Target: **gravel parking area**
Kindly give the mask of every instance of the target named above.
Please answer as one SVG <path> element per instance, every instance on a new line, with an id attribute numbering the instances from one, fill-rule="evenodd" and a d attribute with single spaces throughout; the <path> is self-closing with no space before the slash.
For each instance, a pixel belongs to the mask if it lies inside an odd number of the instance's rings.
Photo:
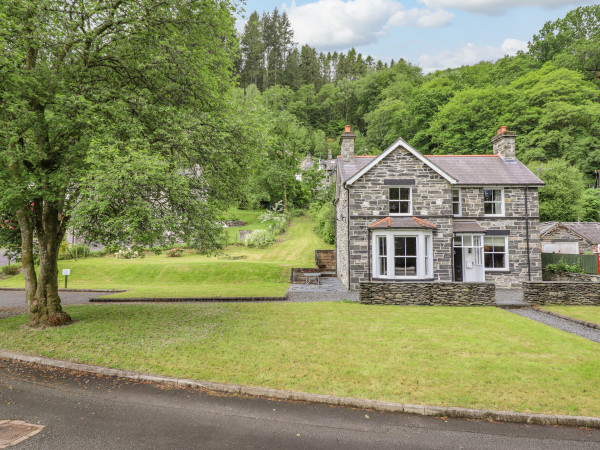
<path id="1" fill-rule="evenodd" d="M 289 301 L 294 302 L 332 301 L 341 301 L 345 299 L 355 301 L 359 300 L 359 291 L 348 291 L 336 277 L 322 277 L 320 285 L 314 284 L 292 284 L 289 289 L 286 295 Z"/>
<path id="2" fill-rule="evenodd" d="M 508 309 L 507 311 L 539 322 L 560 330 L 571 333 L 595 342 L 600 343 L 600 330 L 595 329 L 584 326 L 566 319 L 562 319 L 557 317 L 540 311 L 529 309 Z"/>

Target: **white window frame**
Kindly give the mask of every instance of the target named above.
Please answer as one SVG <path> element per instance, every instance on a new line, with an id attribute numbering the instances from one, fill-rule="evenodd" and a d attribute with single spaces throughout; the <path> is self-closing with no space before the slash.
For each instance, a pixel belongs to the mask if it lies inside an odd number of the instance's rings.
<path id="1" fill-rule="evenodd" d="M 509 247 L 508 236 L 488 235 L 490 236 L 484 236 L 483 243 L 483 256 L 484 272 L 510 272 L 509 251 Z M 504 255 L 505 267 L 501 268 L 489 268 L 485 266 L 485 258 L 486 254 L 490 254 L 490 252 L 486 252 L 485 249 L 486 243 L 486 239 L 499 239 L 504 238 Z"/>
<path id="2" fill-rule="evenodd" d="M 373 278 L 378 279 L 401 280 L 409 280 L 428 279 L 433 278 L 433 236 L 431 231 L 414 231 L 392 230 L 382 230 L 372 232 L 372 270 Z M 415 276 L 395 276 L 394 263 L 395 252 L 394 245 L 394 237 L 416 237 L 417 249 L 417 272 Z M 380 254 L 379 253 L 379 237 L 386 237 L 387 274 L 381 274 Z"/>
<path id="3" fill-rule="evenodd" d="M 484 216 L 505 216 L 505 200 L 504 189 L 500 187 L 484 187 L 482 191 L 483 203 L 484 212 Z M 485 213 L 486 204 L 491 203 L 498 203 L 496 202 L 485 202 L 485 191 L 499 191 L 501 196 L 500 207 L 501 212 L 492 214 Z"/>
<path id="4" fill-rule="evenodd" d="M 412 186 L 388 186 L 388 208 L 390 216 L 409 216 L 413 215 L 412 210 L 413 191 Z M 408 212 L 404 213 L 399 212 L 397 213 L 392 213 L 390 206 L 392 202 L 396 202 L 400 205 L 401 202 L 406 202 L 406 200 L 391 200 L 391 189 L 408 189 L 409 193 L 408 206 Z M 400 191 L 399 196 L 400 198 Z"/>
<path id="5" fill-rule="evenodd" d="M 454 188 L 452 189 L 451 190 L 451 194 L 452 212 L 453 216 L 457 217 L 462 216 L 462 189 L 458 188 Z M 458 193 L 458 213 L 454 214 L 454 206 L 456 202 L 454 200 L 454 192 L 457 191 Z"/>

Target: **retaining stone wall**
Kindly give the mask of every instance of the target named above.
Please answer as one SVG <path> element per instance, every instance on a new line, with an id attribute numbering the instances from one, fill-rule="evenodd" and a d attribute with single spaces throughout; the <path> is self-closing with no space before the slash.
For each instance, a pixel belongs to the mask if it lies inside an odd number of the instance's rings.
<path id="1" fill-rule="evenodd" d="M 600 305 L 600 283 L 586 282 L 547 281 L 545 282 L 523 282 L 523 300 L 534 305 Z"/>
<path id="2" fill-rule="evenodd" d="M 543 272 L 543 281 L 569 281 L 592 282 L 596 283 L 600 282 L 600 276 L 596 275 L 580 273 L 562 272 L 549 272 L 545 270 Z"/>
<path id="3" fill-rule="evenodd" d="M 495 305 L 495 285 L 490 283 L 451 282 L 360 282 L 360 303 L 367 304 L 398 305 L 441 305 L 454 306 Z"/>
<path id="4" fill-rule="evenodd" d="M 322 270 L 332 271 L 336 271 L 336 254 L 335 250 L 315 250 L 315 260 L 316 266 Z"/>
<path id="5" fill-rule="evenodd" d="M 302 284 L 306 283 L 306 278 L 303 273 L 312 273 L 321 272 L 321 270 L 317 268 L 291 268 L 291 280 L 292 284 Z"/>

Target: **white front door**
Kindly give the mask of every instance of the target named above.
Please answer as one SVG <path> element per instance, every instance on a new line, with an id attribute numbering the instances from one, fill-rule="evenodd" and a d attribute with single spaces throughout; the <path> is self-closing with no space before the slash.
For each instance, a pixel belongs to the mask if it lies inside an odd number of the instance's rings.
<path id="1" fill-rule="evenodd" d="M 454 243 L 455 249 L 462 253 L 462 267 L 458 270 L 462 269 L 462 281 L 467 282 L 481 282 L 485 281 L 485 275 L 483 259 L 483 236 L 481 235 L 464 234 L 455 236 Z"/>

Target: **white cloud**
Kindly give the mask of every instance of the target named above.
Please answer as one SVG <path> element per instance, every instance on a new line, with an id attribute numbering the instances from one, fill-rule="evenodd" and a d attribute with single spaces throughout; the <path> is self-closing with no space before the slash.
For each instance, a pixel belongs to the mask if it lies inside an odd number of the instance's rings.
<path id="1" fill-rule="evenodd" d="M 582 1 L 570 0 L 418 0 L 429 8 L 437 9 L 444 8 L 451 8 L 463 10 L 476 13 L 487 14 L 498 14 L 516 7 L 543 7 L 548 9 L 571 5 L 581 6 L 582 3 L 592 3 L 593 0 Z"/>
<path id="2" fill-rule="evenodd" d="M 438 27 L 447 25 L 454 16 L 452 12 L 436 9 L 422 9 L 414 8 L 406 11 L 398 0 L 316 0 L 318 1 L 298 6 L 294 3 L 289 7 L 285 8 L 294 31 L 294 41 L 324 50 L 330 50 L 363 45 L 375 42 L 378 35 L 385 34 L 389 27 L 398 26 L 429 27 Z"/>
<path id="3" fill-rule="evenodd" d="M 509 38 L 504 41 L 500 47 L 484 46 L 480 46 L 470 43 L 459 49 L 454 51 L 446 50 L 441 51 L 434 55 L 428 54 L 421 55 L 418 59 L 418 65 L 422 68 L 425 73 L 468 65 L 476 64 L 481 61 L 491 61 L 496 60 L 506 55 L 515 55 L 518 51 L 527 49 L 527 43 L 516 39 Z"/>

